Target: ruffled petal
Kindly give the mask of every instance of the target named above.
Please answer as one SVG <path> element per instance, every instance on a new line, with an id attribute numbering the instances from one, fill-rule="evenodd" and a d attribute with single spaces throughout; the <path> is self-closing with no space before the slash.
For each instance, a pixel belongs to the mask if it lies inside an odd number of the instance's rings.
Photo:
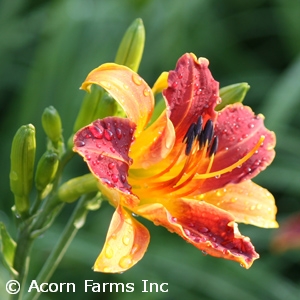
<path id="1" fill-rule="evenodd" d="M 244 106 L 239 103 L 228 106 L 219 113 L 215 126 L 215 135 L 218 136 L 219 144 L 210 173 L 221 171 L 228 168 L 228 171 L 220 176 L 214 176 L 201 182 L 204 175 L 195 176 L 195 179 L 199 178 L 199 182 L 194 182 L 194 185 L 201 185 L 200 193 L 204 193 L 213 190 L 221 188 L 230 183 L 238 183 L 244 180 L 250 179 L 254 177 L 260 172 L 264 170 L 273 160 L 275 156 L 274 146 L 276 142 L 274 133 L 265 128 L 264 123 L 264 117 L 260 115 L 255 116 L 250 107 Z M 251 157 L 242 164 L 232 169 L 229 167 L 236 163 L 251 151 L 258 143 L 262 136 L 264 136 L 264 140 L 260 147 Z"/>
<path id="2" fill-rule="evenodd" d="M 95 121 L 77 132 L 74 137 L 74 146 L 73 150 L 81 155 L 87 163 L 90 170 L 99 180 L 101 189 L 106 195 L 111 193 L 110 201 L 116 206 L 120 203 L 129 207 L 135 206 L 138 202 L 138 198 L 132 195 L 131 191 L 131 187 L 128 183 L 127 179 L 129 167 L 132 163 L 132 159 L 127 155 L 132 141 L 135 128 L 135 124 L 128 119 L 115 117 L 109 117 L 104 119 Z"/>
<path id="3" fill-rule="evenodd" d="M 232 214 L 234 217 L 236 222 L 240 222 L 266 228 L 277 228 L 278 224 L 276 221 L 276 215 L 277 209 L 273 195 L 267 190 L 249 180 L 236 184 L 229 184 L 224 188 L 216 190 L 200 195 L 195 198 L 209 203 Z"/>
<path id="4" fill-rule="evenodd" d="M 91 84 L 96 84 L 102 87 L 111 94 L 114 99 L 119 103 L 124 110 L 128 118 L 137 125 L 135 136 L 137 137 L 146 126 L 150 120 L 154 107 L 154 98 L 151 90 L 147 83 L 136 73 L 130 69 L 124 66 L 111 63 L 106 63 L 91 71 L 81 86 L 82 89 L 86 90 L 90 89 Z"/>
<path id="5" fill-rule="evenodd" d="M 143 256 L 147 249 L 150 239 L 149 231 L 140 223 L 120 206 L 118 206 L 113 216 L 106 238 L 105 244 L 94 265 L 94 271 L 109 273 L 118 273 L 126 271 L 137 263 Z"/>
<path id="6" fill-rule="evenodd" d="M 160 225 L 166 227 L 169 231 L 177 233 L 185 240 L 204 252 L 213 256 L 236 261 L 246 268 L 250 267 L 255 259 L 259 257 L 250 241 L 248 237 L 242 236 L 238 230 L 233 216 L 227 212 L 203 201 L 196 201 L 198 200 L 183 198 L 185 199 L 172 199 L 172 201 L 158 199 L 157 203 L 147 204 L 137 207 L 136 213 L 154 222 L 155 225 Z"/>
<path id="7" fill-rule="evenodd" d="M 214 120 L 216 116 L 215 107 L 221 100 L 218 93 L 219 89 L 219 83 L 214 80 L 208 67 L 209 63 L 207 59 L 203 58 L 197 59 L 195 55 L 187 53 L 178 60 L 175 71 L 169 71 L 168 82 L 168 88 L 162 92 L 167 102 L 167 108 L 170 114 L 170 118 L 175 128 L 177 139 L 180 143 L 181 142 L 190 124 L 197 121 L 198 118 L 201 114 L 205 123 L 208 118 Z"/>

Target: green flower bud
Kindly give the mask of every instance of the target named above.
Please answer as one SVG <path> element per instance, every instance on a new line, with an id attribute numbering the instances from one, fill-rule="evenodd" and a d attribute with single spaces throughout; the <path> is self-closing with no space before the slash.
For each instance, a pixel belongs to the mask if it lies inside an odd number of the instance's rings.
<path id="1" fill-rule="evenodd" d="M 117 54 L 115 59 L 115 63 L 127 66 L 134 71 L 137 72 L 139 67 L 143 52 L 145 40 L 145 31 L 144 26 L 142 20 L 138 18 L 131 24 L 125 33 L 118 49 Z"/>
<path id="2" fill-rule="evenodd" d="M 15 197 L 15 201 L 16 211 L 21 215 L 28 212 L 29 206 L 29 196 L 32 186 L 33 180 L 34 166 L 36 146 L 35 133 L 35 129 L 33 125 L 30 124 L 28 125 L 21 126 L 15 135 L 12 143 L 11 154 L 10 186 L 11 190 Z"/>
<path id="3" fill-rule="evenodd" d="M 55 177 L 58 168 L 59 162 L 58 154 L 51 150 L 48 150 L 43 154 L 38 163 L 35 176 L 35 183 L 36 189 L 40 192 L 44 191 L 48 184 L 52 182 Z"/>
<path id="4" fill-rule="evenodd" d="M 53 106 L 48 106 L 44 111 L 42 115 L 42 125 L 45 132 L 49 139 L 54 143 L 60 142 L 62 133 L 62 128 L 61 119 L 57 111 Z"/>
<path id="5" fill-rule="evenodd" d="M 91 174 L 90 173 L 88 174 L 74 178 L 68 181 L 61 185 L 58 191 L 58 198 L 63 202 L 71 203 L 78 199 L 79 197 L 83 195 L 91 192 L 98 191 L 98 182 L 96 178 Z"/>
<path id="6" fill-rule="evenodd" d="M 222 100 L 220 104 L 215 107 L 217 111 L 222 109 L 227 105 L 243 101 L 250 87 L 248 83 L 243 82 L 245 83 L 240 83 L 229 85 L 220 89 L 219 93 Z"/>

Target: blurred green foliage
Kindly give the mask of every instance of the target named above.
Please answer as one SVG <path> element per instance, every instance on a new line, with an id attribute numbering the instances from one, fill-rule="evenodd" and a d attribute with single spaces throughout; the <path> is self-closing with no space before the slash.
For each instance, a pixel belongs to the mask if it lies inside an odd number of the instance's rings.
<path id="1" fill-rule="evenodd" d="M 223 86 L 241 81 L 250 83 L 251 88 L 244 102 L 253 107 L 254 111 L 266 115 L 266 125 L 277 133 L 277 156 L 273 164 L 255 180 L 270 190 L 276 196 L 279 223 L 292 213 L 300 210 L 300 177 L 299 173 L 300 161 L 300 123 L 298 113 L 300 106 L 300 41 L 299 37 L 300 19 L 300 0 L 255 0 L 247 1 L 229 0 L 225 1 L 211 0 L 149 0 L 145 1 L 131 0 L 62 0 L 58 1 L 36 0 L 0 0 L 0 107 L 1 145 L 0 218 L 14 236 L 15 227 L 12 221 L 10 208 L 13 204 L 13 197 L 9 189 L 9 154 L 13 135 L 22 124 L 33 123 L 37 130 L 37 158 L 45 151 L 45 137 L 42 130 L 41 115 L 46 106 L 53 105 L 61 116 L 65 139 L 69 136 L 84 94 L 78 89 L 88 72 L 102 63 L 114 60 L 118 45 L 126 29 L 135 18 L 142 17 L 146 30 L 146 42 L 144 55 L 139 72 L 151 85 L 162 71 L 173 69 L 177 60 L 185 51 L 209 58 L 213 75 Z M 48 293 L 41 296 L 41 300 L 56 299 L 113 299 L 189 299 L 214 300 L 225 299 L 238 300 L 243 299 L 298 300 L 300 296 L 300 251 L 291 251 L 285 254 L 277 254 L 270 250 L 270 241 L 275 231 L 240 225 L 241 233 L 250 236 L 261 258 L 247 271 L 235 263 L 205 256 L 199 251 L 165 230 L 143 221 L 152 233 L 150 247 L 143 260 L 136 266 L 122 275 L 106 275 L 92 272 L 91 267 L 102 246 L 113 210 L 106 203 L 100 211 L 90 213 L 86 225 L 78 234 L 50 282 L 76 282 L 76 293 Z M 58 237 L 71 212 L 73 205 L 68 205 L 54 226 L 40 239 L 36 242 L 30 276 L 35 276 Z M 135 286 L 135 293 L 84 293 L 84 281 L 89 279 L 98 282 L 132 282 Z M 142 279 L 159 283 L 168 282 L 169 293 L 142 293 Z M 9 277 L 8 273 L 0 264 L 0 289 L 1 299 L 6 299 L 5 284 Z M 79 158 L 77 167 L 68 168 L 69 176 L 82 175 L 86 168 Z"/>

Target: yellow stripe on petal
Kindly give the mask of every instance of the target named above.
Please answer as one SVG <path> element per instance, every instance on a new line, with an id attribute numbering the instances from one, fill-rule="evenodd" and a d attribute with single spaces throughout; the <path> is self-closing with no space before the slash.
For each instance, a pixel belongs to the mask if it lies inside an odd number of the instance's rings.
<path id="1" fill-rule="evenodd" d="M 236 222 L 240 222 L 266 228 L 277 228 L 279 224 L 275 221 L 277 209 L 275 205 L 275 201 L 273 195 L 267 190 L 249 180 L 236 184 L 229 184 L 224 188 L 215 190 L 196 197 L 197 198 L 214 205 L 221 209 L 225 210 L 234 215 Z"/>
<path id="2" fill-rule="evenodd" d="M 126 271 L 138 262 L 143 256 L 147 249 L 150 239 L 149 231 L 131 215 L 120 206 L 118 206 L 114 214 L 109 228 L 104 246 L 94 265 L 94 271 L 108 273 L 118 273 Z"/>
<path id="3" fill-rule="evenodd" d="M 154 107 L 154 99 L 152 91 L 146 82 L 136 73 L 130 69 L 124 66 L 111 63 L 106 63 L 91 71 L 80 88 L 89 91 L 92 84 L 96 84 L 104 88 L 120 105 L 124 110 L 128 118 L 137 125 L 135 136 L 137 137 L 146 126 L 150 120 Z"/>

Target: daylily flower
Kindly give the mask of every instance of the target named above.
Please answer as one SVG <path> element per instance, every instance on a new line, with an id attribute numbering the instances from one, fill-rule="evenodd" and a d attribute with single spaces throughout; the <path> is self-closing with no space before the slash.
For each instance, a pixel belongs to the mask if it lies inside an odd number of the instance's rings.
<path id="1" fill-rule="evenodd" d="M 110 63 L 102 65 L 91 72 L 83 83 L 82 88 L 89 91 L 91 84 L 98 84 L 109 92 L 125 111 L 127 118 L 111 117 L 95 121 L 77 132 L 74 138 L 74 150 L 83 156 L 93 174 L 98 178 L 100 190 L 116 209 L 111 222 L 103 249 L 95 263 L 94 270 L 105 272 L 122 272 L 131 267 L 143 257 L 149 242 L 149 231 L 135 218 L 135 214 L 165 227 L 207 254 L 239 262 L 244 267 L 249 268 L 258 256 L 249 238 L 240 234 L 236 221 L 263 227 L 278 227 L 275 219 L 276 209 L 273 196 L 266 190 L 250 180 L 270 164 L 274 157 L 275 134 L 264 127 L 262 115 L 255 115 L 250 108 L 238 103 L 227 106 L 220 111 L 215 111 L 215 106 L 221 102 L 218 82 L 214 80 L 208 68 L 209 61 L 204 58 L 197 59 L 194 54 L 185 54 L 178 61 L 175 70 L 161 76 L 152 91 L 144 80 L 137 74 L 126 67 Z M 154 91 L 163 90 L 166 108 L 156 120 L 149 125 L 154 108 Z"/>

